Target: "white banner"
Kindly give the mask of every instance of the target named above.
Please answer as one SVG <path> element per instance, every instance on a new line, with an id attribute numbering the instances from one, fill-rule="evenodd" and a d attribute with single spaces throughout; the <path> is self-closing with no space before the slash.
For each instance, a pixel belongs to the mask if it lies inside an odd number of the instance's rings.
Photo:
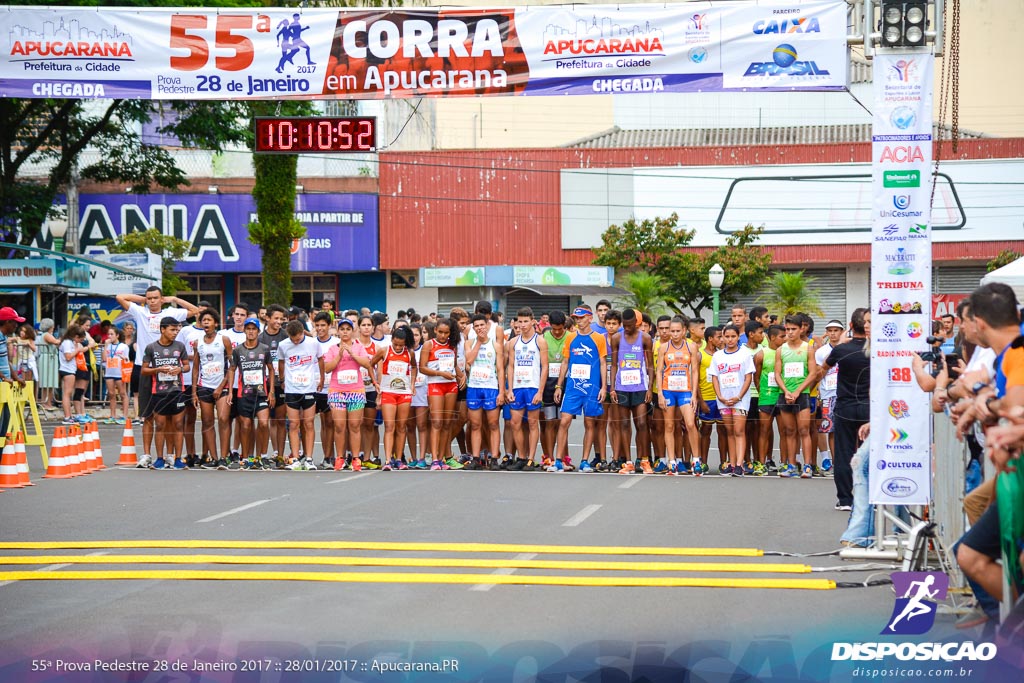
<path id="1" fill-rule="evenodd" d="M 106 254 L 92 255 L 91 258 L 127 269 L 135 270 L 147 274 L 148 278 L 142 278 L 95 266 L 89 266 L 90 282 L 87 292 L 91 294 L 113 296 L 124 293 L 144 295 L 147 288 L 154 285 L 160 286 L 162 279 L 162 256 L 147 253 L 140 254 Z"/>
<path id="2" fill-rule="evenodd" d="M 629 92 L 700 92 L 730 90 L 842 90 L 847 84 L 846 2 L 842 0 L 793 0 L 789 2 L 690 2 L 673 5 L 581 5 L 484 9 L 434 8 L 218 8 L 6 7 L 5 41 L 0 37 L 0 96 L 24 98 L 132 98 L 166 100 L 309 98 L 365 99 L 465 95 L 576 95 Z"/>
<path id="3" fill-rule="evenodd" d="M 926 339 L 931 333 L 931 218 L 933 54 L 878 54 L 874 58 L 873 177 L 872 305 L 871 424 L 870 502 L 876 504 L 928 504 L 931 496 L 931 448 L 929 396 L 920 389 L 911 370 L 912 355 L 927 349 Z"/>

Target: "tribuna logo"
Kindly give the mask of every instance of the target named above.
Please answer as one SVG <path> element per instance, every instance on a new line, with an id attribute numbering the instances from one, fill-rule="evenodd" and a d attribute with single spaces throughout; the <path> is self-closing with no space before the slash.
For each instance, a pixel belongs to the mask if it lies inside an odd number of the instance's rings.
<path id="1" fill-rule="evenodd" d="M 43 57 L 133 57 L 130 47 L 126 42 L 48 41 L 33 41 L 14 41 L 10 52 L 11 56 Z"/>

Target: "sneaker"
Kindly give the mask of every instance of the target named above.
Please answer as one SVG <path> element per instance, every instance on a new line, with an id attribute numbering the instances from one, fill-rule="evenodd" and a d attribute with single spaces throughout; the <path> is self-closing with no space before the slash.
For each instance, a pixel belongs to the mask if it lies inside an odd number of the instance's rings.
<path id="1" fill-rule="evenodd" d="M 541 467 L 547 472 L 547 468 L 554 465 L 554 459 L 546 455 L 542 455 Z"/>
<path id="2" fill-rule="evenodd" d="M 583 473 L 591 473 L 595 471 L 593 467 L 591 466 L 590 462 L 586 460 L 582 460 L 580 464 L 579 471 Z"/>
<path id="3" fill-rule="evenodd" d="M 852 505 L 844 505 L 838 502 L 834 505 L 834 511 L 839 511 L 848 512 L 852 511 Z"/>
<path id="4" fill-rule="evenodd" d="M 275 459 L 271 457 L 261 457 L 259 462 L 264 470 L 275 470 L 280 469 Z"/>
<path id="5" fill-rule="evenodd" d="M 173 468 L 177 470 L 186 469 L 188 466 L 186 462 L 181 458 L 175 458 L 173 464 Z"/>
<path id="6" fill-rule="evenodd" d="M 831 458 L 823 458 L 821 464 L 821 468 L 824 472 L 828 472 L 832 470 L 833 464 Z"/>
<path id="7" fill-rule="evenodd" d="M 320 465 L 320 469 L 327 470 L 334 470 L 335 457 L 331 456 L 330 458 L 324 458 Z"/>
<path id="8" fill-rule="evenodd" d="M 186 467 L 193 469 L 199 469 L 201 461 L 198 455 L 193 454 L 186 456 L 185 461 Z"/>
<path id="9" fill-rule="evenodd" d="M 564 471 L 569 472 L 573 472 L 576 468 L 572 463 L 571 456 L 567 456 L 560 461 Z"/>
<path id="10" fill-rule="evenodd" d="M 152 461 L 151 469 L 164 469 L 166 466 L 166 462 L 163 457 L 159 457 Z"/>
<path id="11" fill-rule="evenodd" d="M 624 461 L 618 471 L 619 474 L 634 474 L 636 470 L 634 463 L 628 461 Z"/>
<path id="12" fill-rule="evenodd" d="M 352 460 L 351 467 L 352 471 L 361 471 L 363 467 L 363 464 L 360 458 L 354 457 Z"/>
<path id="13" fill-rule="evenodd" d="M 424 470 L 431 469 L 431 467 L 424 458 L 419 460 L 418 459 L 414 465 L 416 469 Z"/>
<path id="14" fill-rule="evenodd" d="M 759 462 L 755 461 L 752 468 L 752 474 L 755 476 L 764 476 L 767 472 L 764 464 Z"/>
<path id="15" fill-rule="evenodd" d="M 683 460 L 677 460 L 676 463 L 676 471 L 675 469 L 677 475 L 691 475 L 691 469 L 689 465 Z"/>
<path id="16" fill-rule="evenodd" d="M 707 463 L 702 463 L 701 468 L 702 466 L 702 473 L 706 475 L 709 471 L 709 467 Z"/>
<path id="17" fill-rule="evenodd" d="M 746 462 L 742 468 L 744 474 L 749 476 L 754 474 L 754 465 L 750 462 Z"/>
<path id="18" fill-rule="evenodd" d="M 799 477 L 801 474 L 801 470 L 797 466 L 793 464 L 788 464 L 788 468 L 792 477 Z"/>
<path id="19" fill-rule="evenodd" d="M 237 470 L 241 468 L 241 464 L 240 457 L 236 455 L 229 456 L 227 465 L 229 470 Z"/>
<path id="20" fill-rule="evenodd" d="M 451 467 L 446 463 L 448 462 L 441 460 L 443 461 L 439 461 L 441 466 L 441 470 L 443 471 L 447 471 L 451 470 Z"/>
<path id="21" fill-rule="evenodd" d="M 332 466 L 334 471 L 340 471 L 344 469 L 346 462 L 344 458 L 339 458 L 335 459 Z"/>
<path id="22" fill-rule="evenodd" d="M 725 477 L 733 476 L 735 469 L 732 465 L 723 465 L 725 464 L 719 466 L 719 475 Z"/>
<path id="23" fill-rule="evenodd" d="M 798 475 L 796 468 L 790 465 L 784 464 L 778 467 L 777 472 L 778 476 L 782 478 L 790 478 Z"/>
<path id="24" fill-rule="evenodd" d="M 287 469 L 289 464 L 282 455 L 277 455 L 273 457 L 273 461 L 276 469 L 281 470 Z"/>
<path id="25" fill-rule="evenodd" d="M 642 459 L 640 462 L 640 468 L 643 474 L 653 474 L 654 471 L 648 459 Z"/>
<path id="26" fill-rule="evenodd" d="M 297 459 L 293 462 L 285 467 L 286 469 L 294 471 L 304 471 L 306 468 L 306 460 L 303 456 L 302 458 Z"/>
<path id="27" fill-rule="evenodd" d="M 433 461 L 432 461 L 430 466 L 430 470 L 434 471 L 438 471 L 442 469 L 441 461 L 435 460 Z"/>
<path id="28" fill-rule="evenodd" d="M 78 421 L 73 418 L 75 417 L 68 417 L 70 418 L 66 418 L 62 419 L 61 424 L 66 425 L 74 425 L 78 424 Z"/>
<path id="29" fill-rule="evenodd" d="M 225 470 L 229 469 L 229 465 L 227 460 L 222 458 L 216 460 L 215 467 L 218 470 Z"/>
<path id="30" fill-rule="evenodd" d="M 553 461 L 546 466 L 542 465 L 542 468 L 547 472 L 561 472 L 565 471 L 560 467 L 556 467 L 555 461 Z M 558 461 L 558 464 L 561 465 L 561 461 Z"/>
<path id="31" fill-rule="evenodd" d="M 814 477 L 819 478 L 824 478 L 825 476 L 824 472 L 816 465 L 812 465 L 812 473 Z"/>
<path id="32" fill-rule="evenodd" d="M 741 478 L 746 474 L 744 466 L 733 466 L 731 476 Z"/>
<path id="33" fill-rule="evenodd" d="M 809 479 L 814 476 L 814 471 L 813 467 L 809 464 L 805 464 L 802 469 L 800 474 L 800 478 Z"/>
<path id="34" fill-rule="evenodd" d="M 510 471 L 522 471 L 526 468 L 527 464 L 526 460 L 522 458 L 516 458 L 513 462 L 509 463 L 507 469 Z"/>
<path id="35" fill-rule="evenodd" d="M 200 466 L 203 469 L 210 470 L 217 469 L 217 463 L 212 457 L 208 456 L 202 459 Z"/>
<path id="36" fill-rule="evenodd" d="M 764 463 L 765 471 L 770 474 L 771 473 L 776 473 L 778 470 L 776 463 L 769 457 Z"/>
<path id="37" fill-rule="evenodd" d="M 605 473 L 609 472 L 609 464 L 602 459 L 596 459 L 590 463 L 592 467 L 596 472 Z"/>
<path id="38" fill-rule="evenodd" d="M 522 470 L 522 471 L 527 472 L 539 472 L 546 471 L 541 467 L 532 459 L 526 462 L 526 463 Z"/>
<path id="39" fill-rule="evenodd" d="M 657 465 L 653 469 L 653 473 L 658 474 L 665 474 L 669 472 L 669 468 L 667 464 L 663 461 L 659 461 Z"/>
<path id="40" fill-rule="evenodd" d="M 455 458 L 451 456 L 445 463 L 449 469 L 459 470 L 464 468 L 465 466 Z"/>
<path id="41" fill-rule="evenodd" d="M 692 466 L 692 475 L 696 477 L 701 477 L 704 473 L 703 465 L 700 459 L 698 458 L 693 461 Z"/>
<path id="42" fill-rule="evenodd" d="M 392 471 L 393 467 L 392 466 L 392 461 L 383 464 L 381 468 L 382 471 Z"/>
<path id="43" fill-rule="evenodd" d="M 133 424 L 137 426 L 141 426 L 144 425 L 145 421 L 143 418 L 137 418 L 133 420 Z"/>
<path id="44" fill-rule="evenodd" d="M 397 461 L 398 465 L 397 469 L 401 471 L 402 470 L 406 470 L 410 469 L 410 466 L 404 461 L 399 460 L 401 461 Z"/>
<path id="45" fill-rule="evenodd" d="M 147 469 L 153 464 L 153 460 L 152 456 L 148 455 L 142 455 L 137 462 L 136 469 Z"/>
<path id="46" fill-rule="evenodd" d="M 369 470 L 376 470 L 380 469 L 380 463 L 379 459 L 374 458 L 369 460 L 364 460 L 360 458 L 353 459 L 353 463 L 358 459 L 361 464 L 361 468 Z M 354 463 L 352 468 L 355 469 Z"/>

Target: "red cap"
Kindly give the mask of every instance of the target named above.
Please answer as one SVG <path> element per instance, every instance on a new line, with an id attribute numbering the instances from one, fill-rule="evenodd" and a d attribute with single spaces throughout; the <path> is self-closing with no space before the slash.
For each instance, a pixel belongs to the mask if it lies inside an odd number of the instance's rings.
<path id="1" fill-rule="evenodd" d="M 13 321 L 20 323 L 25 322 L 25 318 L 18 315 L 14 309 L 10 307 L 0 308 L 0 322 Z"/>

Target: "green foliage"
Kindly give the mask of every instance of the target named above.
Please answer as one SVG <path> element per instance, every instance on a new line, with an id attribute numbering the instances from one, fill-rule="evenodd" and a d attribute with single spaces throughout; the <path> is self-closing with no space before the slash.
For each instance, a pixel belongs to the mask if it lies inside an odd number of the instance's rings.
<path id="1" fill-rule="evenodd" d="M 616 301 L 616 306 L 622 308 L 634 308 L 655 318 L 665 312 L 666 284 L 661 276 L 642 271 L 634 271 L 628 273 L 620 286 L 630 294 Z"/>
<path id="2" fill-rule="evenodd" d="M 172 294 L 188 290 L 188 285 L 186 281 L 174 273 L 174 268 L 189 252 L 190 244 L 186 241 L 164 234 L 156 228 L 143 231 L 136 231 L 120 236 L 113 240 L 104 240 L 99 244 L 106 247 L 110 253 L 141 253 L 148 252 L 162 257 L 162 280 L 161 287 L 165 293 Z"/>
<path id="3" fill-rule="evenodd" d="M 716 262 L 722 266 L 726 274 L 720 296 L 723 302 L 732 302 L 739 296 L 749 295 L 757 291 L 767 277 L 772 255 L 757 245 L 762 229 L 749 225 L 727 237 L 725 245 L 709 251 L 699 252 L 689 246 L 694 236 L 695 231 L 676 228 L 679 216 L 674 213 L 666 218 L 646 219 L 640 222 L 631 219 L 618 226 L 610 226 L 602 235 L 602 246 L 594 249 L 594 265 L 613 266 L 619 274 L 640 270 L 659 276 L 664 282 L 664 300 L 676 313 L 688 308 L 696 315 L 711 304 L 712 294 L 707 273 Z"/>
<path id="4" fill-rule="evenodd" d="M 774 273 L 768 282 L 764 296 L 759 299 L 759 303 L 768 308 L 770 313 L 779 315 L 781 319 L 788 315 L 801 312 L 816 316 L 823 315 L 819 291 L 814 287 L 815 279 L 804 275 L 804 270 L 795 273 L 781 272 Z"/>
<path id="5" fill-rule="evenodd" d="M 987 263 L 986 272 L 990 272 L 1007 265 L 1021 258 L 1022 254 L 1012 250 L 1003 250 L 993 259 Z"/>

